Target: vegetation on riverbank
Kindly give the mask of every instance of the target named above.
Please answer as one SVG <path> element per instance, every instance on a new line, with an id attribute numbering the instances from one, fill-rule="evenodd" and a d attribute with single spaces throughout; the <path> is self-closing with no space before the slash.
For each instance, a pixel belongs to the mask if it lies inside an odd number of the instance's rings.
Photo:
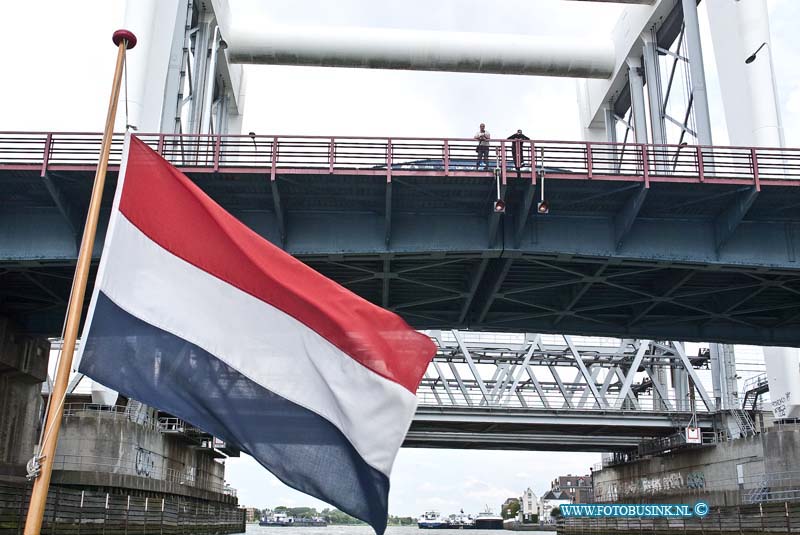
<path id="1" fill-rule="evenodd" d="M 366 523 L 351 516 L 337 509 L 326 508 L 320 511 L 312 507 L 294 507 L 278 506 L 272 509 L 268 509 L 258 510 L 258 518 L 268 516 L 273 513 L 282 513 L 295 518 L 324 518 L 330 525 L 366 525 Z M 416 519 L 411 517 L 404 517 L 389 515 L 388 525 L 412 525 L 416 524 Z"/>

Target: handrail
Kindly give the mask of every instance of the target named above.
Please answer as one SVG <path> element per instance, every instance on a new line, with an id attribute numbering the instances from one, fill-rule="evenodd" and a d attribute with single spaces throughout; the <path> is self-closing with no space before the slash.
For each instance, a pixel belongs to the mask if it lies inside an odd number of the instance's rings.
<path id="1" fill-rule="evenodd" d="M 476 170 L 475 139 L 465 138 L 277 135 L 218 135 L 141 133 L 136 135 L 180 169 L 211 173 L 224 171 L 285 173 L 298 172 L 376 174 L 411 174 L 430 175 L 477 174 L 493 179 L 491 172 L 498 164 L 503 176 L 531 178 L 534 170 L 556 179 L 629 180 L 642 182 L 647 188 L 651 182 L 688 182 L 751 185 L 756 188 L 774 185 L 800 185 L 800 148 L 677 145 L 545 140 L 489 140 L 490 148 L 503 156 L 489 163 L 489 173 Z M 61 132 L 0 132 L 0 169 L 32 169 L 44 174 L 53 169 L 92 169 L 96 164 L 101 138 L 99 133 Z M 119 166 L 123 134 L 115 134 L 112 144 L 111 166 Z M 525 174 L 514 174 L 514 147 L 519 147 Z M 536 159 L 532 168 L 531 157 L 535 152 Z"/>
<path id="2" fill-rule="evenodd" d="M 768 382 L 768 377 L 766 372 L 763 372 L 751 377 L 744 381 L 742 390 L 742 394 L 746 393 L 746 392 L 754 387 L 758 387 Z"/>
<path id="3" fill-rule="evenodd" d="M 114 406 L 91 403 L 64 403 L 64 417 L 73 417 L 86 416 L 108 418 L 119 420 L 128 420 L 136 424 L 152 430 L 158 430 L 158 422 L 148 415 L 134 415 L 129 412 L 129 407 L 122 405 L 114 405 Z"/>
<path id="4" fill-rule="evenodd" d="M 64 416 L 89 416 L 128 420 L 138 425 L 164 433 L 172 433 L 179 432 L 183 434 L 206 434 L 206 433 L 183 420 L 176 417 L 163 417 L 153 418 L 148 415 L 132 415 L 129 411 L 129 407 L 124 405 L 116 405 L 112 406 L 92 403 L 65 403 L 64 408 Z"/>
<path id="5" fill-rule="evenodd" d="M 171 134 L 152 132 L 137 133 L 136 137 L 195 138 L 236 138 L 244 140 L 261 139 L 284 138 L 313 139 L 323 141 L 328 141 L 332 139 L 347 140 L 385 140 L 392 139 L 398 141 L 464 141 L 476 144 L 476 140 L 472 137 L 419 137 L 397 136 L 343 136 L 292 134 L 257 134 L 253 136 L 242 134 Z M 679 144 L 645 144 L 633 142 L 622 143 L 618 142 L 541 139 L 521 140 L 510 140 L 502 138 L 496 138 L 487 141 L 494 142 L 503 141 L 529 144 L 548 143 L 559 143 L 597 146 L 601 145 L 634 147 L 638 146 L 683 148 L 688 151 L 694 148 L 725 149 L 760 150 L 794 151 L 800 153 L 800 147 L 754 147 L 739 145 L 701 145 Z M 71 131 L 0 131 L 0 138 L 11 135 L 40 136 L 52 135 L 57 136 L 95 136 L 99 139 L 103 134 L 99 132 Z M 117 132 L 113 137 L 121 139 L 125 133 Z"/>

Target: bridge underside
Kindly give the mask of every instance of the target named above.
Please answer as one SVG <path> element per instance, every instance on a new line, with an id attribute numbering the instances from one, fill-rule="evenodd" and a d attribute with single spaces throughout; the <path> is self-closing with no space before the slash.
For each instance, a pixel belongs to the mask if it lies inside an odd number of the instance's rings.
<path id="1" fill-rule="evenodd" d="M 281 239 L 269 178 L 259 174 L 227 176 L 199 174 L 192 177 L 220 203 L 256 231 L 325 274 L 372 301 L 395 310 L 417 328 L 458 328 L 629 336 L 758 344 L 800 345 L 800 271 L 796 260 L 800 229 L 788 216 L 800 203 L 800 188 L 788 187 L 762 191 L 728 243 L 716 252 L 714 220 L 741 191 L 742 186 L 653 184 L 626 239 L 617 250 L 614 218 L 624 210 L 632 185 L 609 181 L 548 180 L 547 193 L 552 212 L 545 216 L 520 214 L 531 187 L 530 180 L 509 178 L 506 216 L 489 214 L 495 186 L 491 175 L 481 176 L 440 179 L 396 178 L 391 182 L 391 216 L 386 215 L 386 177 L 293 175 L 276 180 L 284 218 L 285 241 Z M 54 335 L 60 331 L 79 239 L 74 229 L 80 228 L 90 173 L 59 173 L 55 176 L 73 208 L 72 224 L 55 205 L 37 174 L 3 173 L 3 206 L 0 229 L 1 312 L 31 333 Z"/>
<path id="2" fill-rule="evenodd" d="M 519 331 L 800 346 L 800 209 L 800 188 L 789 180 L 756 187 L 744 179 L 653 178 L 647 182 L 633 174 L 544 170 L 550 214 L 535 214 L 542 180 L 526 169 L 519 178 L 511 168 L 500 192 L 508 204 L 505 215 L 491 213 L 497 187 L 493 173 L 466 169 L 449 171 L 372 168 L 361 169 L 277 168 L 220 168 L 184 168 L 188 175 L 220 204 L 261 235 L 367 299 L 397 312 L 418 328 Z M 13 319 L 28 333 L 57 335 L 60 331 L 93 171 L 91 165 L 51 165 L 43 174 L 40 165 L 0 167 L 0 313 Z M 105 192 L 103 222 L 107 217 L 117 176 L 112 170 Z M 99 258 L 104 232 L 101 228 L 94 258 Z"/>
<path id="3" fill-rule="evenodd" d="M 466 449 L 530 450 L 555 451 L 631 451 L 645 440 L 672 435 L 680 424 L 687 425 L 690 414 L 677 414 L 673 420 L 666 414 L 621 412 L 617 411 L 600 414 L 596 411 L 532 411 L 528 410 L 508 411 L 487 410 L 483 412 L 474 408 L 442 410 L 438 408 L 419 407 L 404 443 L 404 447 Z M 699 415 L 698 426 L 709 431 L 712 426 L 711 415 Z"/>

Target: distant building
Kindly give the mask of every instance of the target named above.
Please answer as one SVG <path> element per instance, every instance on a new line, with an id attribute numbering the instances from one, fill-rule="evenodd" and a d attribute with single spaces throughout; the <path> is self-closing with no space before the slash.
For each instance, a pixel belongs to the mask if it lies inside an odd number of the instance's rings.
<path id="1" fill-rule="evenodd" d="M 505 519 L 510 519 L 517 518 L 519 509 L 521 511 L 520 498 L 511 497 L 506 499 L 506 501 L 502 504 L 501 509 L 501 516 Z"/>
<path id="2" fill-rule="evenodd" d="M 246 522 L 251 523 L 258 522 L 260 519 L 259 514 L 260 516 L 260 511 L 256 508 L 250 507 L 246 507 Z"/>
<path id="3" fill-rule="evenodd" d="M 591 503 L 593 500 L 593 492 L 591 475 L 574 475 L 569 474 L 565 476 L 560 476 L 554 480 L 551 485 L 551 490 L 564 492 L 569 496 L 572 503 Z"/>
<path id="4" fill-rule="evenodd" d="M 535 521 L 535 517 L 539 514 L 539 499 L 530 487 L 525 490 L 520 498 L 520 508 L 519 519 L 524 523 L 530 523 Z"/>
<path id="5" fill-rule="evenodd" d="M 555 522 L 555 520 L 551 515 L 551 510 L 563 504 L 569 504 L 572 500 L 567 492 L 550 490 L 541 497 L 539 501 L 539 522 L 545 524 L 550 524 Z"/>

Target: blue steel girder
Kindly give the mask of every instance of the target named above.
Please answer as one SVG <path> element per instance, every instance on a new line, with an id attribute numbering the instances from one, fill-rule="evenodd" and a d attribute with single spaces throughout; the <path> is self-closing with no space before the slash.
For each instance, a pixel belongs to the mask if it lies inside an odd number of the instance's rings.
<path id="1" fill-rule="evenodd" d="M 493 205 L 489 208 L 488 223 L 488 247 L 494 247 L 498 234 L 498 229 L 501 223 L 502 213 L 494 211 Z M 504 183 L 499 186 L 499 196 L 497 200 L 502 200 L 504 203 L 506 199 L 506 191 L 507 187 Z"/>
<path id="2" fill-rule="evenodd" d="M 278 245 L 281 247 L 285 247 L 287 233 L 285 213 L 282 206 L 277 177 L 273 176 L 270 180 L 270 187 L 272 195 L 274 213 L 278 231 L 279 241 Z"/>
<path id="3" fill-rule="evenodd" d="M 390 267 L 390 259 L 385 257 L 383 261 L 382 282 L 382 287 L 381 306 L 388 309 L 390 301 L 390 276 L 391 272 Z"/>
<path id="4" fill-rule="evenodd" d="M 387 178 L 385 190 L 385 207 L 384 211 L 385 215 L 385 244 L 388 249 L 390 247 L 391 239 L 391 229 L 392 207 L 392 183 L 390 178 Z"/>
<path id="5" fill-rule="evenodd" d="M 494 259 L 491 264 L 490 272 L 487 278 L 486 285 L 481 302 L 478 308 L 477 317 L 477 323 L 483 322 L 492 305 L 497 298 L 499 290 L 502 286 L 514 260 L 513 258 Z"/>
<path id="6" fill-rule="evenodd" d="M 46 171 L 41 174 L 41 179 L 54 204 L 63 217 L 74 237 L 77 249 L 79 246 L 83 231 L 84 218 L 80 217 L 85 213 L 85 207 L 79 206 L 66 195 L 63 188 L 59 182 L 64 179 Z"/>
<path id="7" fill-rule="evenodd" d="M 489 258 L 482 258 L 478 264 L 474 267 L 470 277 L 470 281 L 468 295 L 464 301 L 458 318 L 457 325 L 462 325 L 464 322 L 478 290 L 478 286 L 483 279 L 486 269 L 490 262 Z"/>
<path id="8" fill-rule="evenodd" d="M 759 193 L 758 188 L 754 186 L 739 194 L 735 198 L 725 210 L 717 216 L 714 222 L 716 249 L 718 252 L 725 246 L 732 237 L 757 198 Z"/>
<path id="9" fill-rule="evenodd" d="M 518 248 L 522 241 L 524 232 L 533 209 L 534 201 L 536 195 L 537 187 L 535 182 L 532 180 L 525 185 L 519 210 L 516 216 L 516 223 L 514 226 L 513 247 Z"/>
<path id="10" fill-rule="evenodd" d="M 576 290 L 574 285 L 567 287 L 575 291 L 569 292 L 569 300 L 561 312 L 560 311 L 554 320 L 554 325 L 556 325 L 566 316 L 573 312 L 573 310 L 580 300 L 590 289 L 595 282 L 601 282 L 606 281 L 601 276 L 608 266 L 608 264 L 604 264 L 599 266 L 595 272 L 592 275 L 583 277 L 583 281 L 580 288 Z"/>
<path id="11" fill-rule="evenodd" d="M 649 189 L 645 184 L 641 184 L 634 193 L 629 196 L 620 212 L 615 216 L 614 223 L 615 227 L 614 234 L 617 249 L 619 249 L 630 232 L 638 215 L 644 204 Z"/>
<path id="12" fill-rule="evenodd" d="M 675 292 L 686 283 L 694 276 L 695 272 L 690 270 L 676 271 L 663 278 L 658 280 L 658 286 L 663 286 L 663 291 L 659 291 L 657 298 L 641 303 L 641 308 L 630 321 L 629 326 L 635 324 L 648 314 L 654 308 L 663 302 L 669 301 Z"/>

